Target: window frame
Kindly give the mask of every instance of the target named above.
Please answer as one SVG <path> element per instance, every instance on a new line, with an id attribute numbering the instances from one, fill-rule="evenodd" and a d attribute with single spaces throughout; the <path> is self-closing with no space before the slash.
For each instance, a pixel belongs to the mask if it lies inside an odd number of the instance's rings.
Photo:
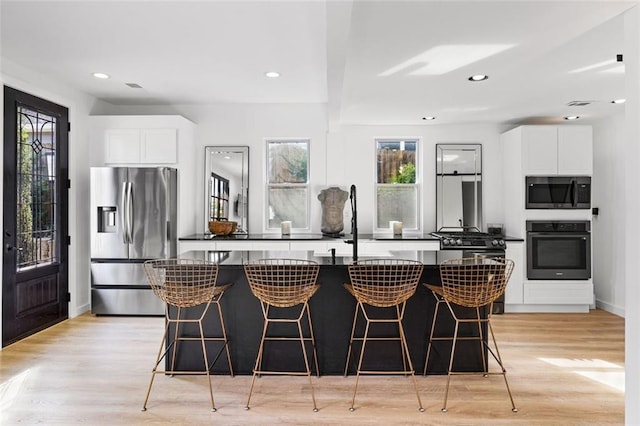
<path id="1" fill-rule="evenodd" d="M 230 208 L 229 179 L 223 177 L 215 173 L 211 172 L 209 183 L 209 192 L 210 196 L 209 201 L 209 220 L 228 220 L 229 218 Z M 218 208 L 214 210 L 213 205 L 217 199 Z M 221 212 L 220 209 L 222 209 L 223 217 L 217 214 Z M 217 187 L 217 191 L 213 189 Z M 215 213 L 212 217 L 211 213 Z M 225 212 L 227 216 L 223 216 Z"/>
<path id="2" fill-rule="evenodd" d="M 392 137 L 375 137 L 373 145 L 374 153 L 374 183 L 373 210 L 374 214 L 373 223 L 373 229 L 374 233 L 392 232 L 389 227 L 378 227 L 378 219 L 379 215 L 378 208 L 378 189 L 381 187 L 396 187 L 401 186 L 414 189 L 416 200 L 416 227 L 408 227 L 405 222 L 403 226 L 403 231 L 407 231 L 411 233 L 417 233 L 421 231 L 422 227 L 422 208 L 421 201 L 422 197 L 421 188 L 423 171 L 422 170 L 421 151 L 422 138 L 413 136 L 411 137 L 400 137 L 394 136 Z M 401 142 L 404 141 L 416 142 L 415 157 L 415 165 L 416 169 L 415 182 L 411 184 L 403 183 L 378 183 L 378 169 L 377 165 L 378 157 L 378 144 L 381 142 Z"/>
<path id="3" fill-rule="evenodd" d="M 264 203 L 265 207 L 264 218 L 264 223 L 263 227 L 266 232 L 275 232 L 280 231 L 280 225 L 272 227 L 269 226 L 270 220 L 269 216 L 270 212 L 270 188 L 302 188 L 306 190 L 305 211 L 305 217 L 306 227 L 294 227 L 292 223 L 291 231 L 310 232 L 311 230 L 310 194 L 311 186 L 311 138 L 307 137 L 288 137 L 286 138 L 264 138 L 265 144 L 264 143 L 265 154 L 265 171 L 264 175 L 265 189 L 265 198 Z M 269 155 L 269 148 L 271 143 L 291 143 L 294 142 L 305 142 L 307 147 L 306 152 L 307 174 L 305 183 L 269 183 L 270 170 Z"/>

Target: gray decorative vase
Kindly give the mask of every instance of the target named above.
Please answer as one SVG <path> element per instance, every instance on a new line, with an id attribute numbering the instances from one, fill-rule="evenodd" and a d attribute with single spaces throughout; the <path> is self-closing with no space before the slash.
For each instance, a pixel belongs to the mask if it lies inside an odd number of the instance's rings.
<path id="1" fill-rule="evenodd" d="M 348 192 L 338 187 L 329 187 L 329 188 L 322 190 L 318 196 L 322 206 L 322 217 L 321 230 L 323 234 L 330 236 L 338 236 L 344 230 L 343 215 L 344 205 L 349 196 Z"/>

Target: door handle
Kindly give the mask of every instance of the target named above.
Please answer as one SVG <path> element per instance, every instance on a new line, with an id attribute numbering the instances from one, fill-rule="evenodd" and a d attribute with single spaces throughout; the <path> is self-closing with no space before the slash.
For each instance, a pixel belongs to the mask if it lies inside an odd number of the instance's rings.
<path id="1" fill-rule="evenodd" d="M 128 243 L 133 245 L 133 200 L 132 183 L 127 181 L 127 223 Z"/>
<path id="2" fill-rule="evenodd" d="M 15 251 L 19 251 L 19 252 L 23 251 L 23 248 L 19 247 L 13 246 L 10 244 L 6 244 L 5 247 L 7 252 Z"/>
<path id="3" fill-rule="evenodd" d="M 127 218 L 127 199 L 126 194 L 127 186 L 127 182 L 123 182 L 121 189 L 121 201 L 120 222 L 121 226 L 120 227 L 122 234 L 122 241 L 124 244 L 128 244 L 128 238 L 127 231 L 128 233 Z"/>

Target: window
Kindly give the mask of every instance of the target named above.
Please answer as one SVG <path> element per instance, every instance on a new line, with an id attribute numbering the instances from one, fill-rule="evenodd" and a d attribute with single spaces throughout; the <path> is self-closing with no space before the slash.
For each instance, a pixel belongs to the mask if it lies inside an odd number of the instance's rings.
<path id="1" fill-rule="evenodd" d="M 267 146 L 267 229 L 279 228 L 282 221 L 292 221 L 292 228 L 305 229 L 309 227 L 308 197 L 309 191 L 309 140 L 269 140 Z"/>
<path id="2" fill-rule="evenodd" d="M 227 220 L 229 219 L 229 180 L 222 177 L 214 173 L 211 173 L 210 182 L 210 192 L 211 196 L 210 201 L 210 209 L 209 209 L 211 216 L 209 220 L 218 220 L 222 219 Z"/>
<path id="3" fill-rule="evenodd" d="M 419 229 L 418 177 L 417 160 L 417 140 L 391 139 L 377 139 L 376 143 L 377 177 L 376 200 L 376 228 L 381 229 L 389 229 L 389 221 L 402 221 L 404 229 L 415 230 Z"/>

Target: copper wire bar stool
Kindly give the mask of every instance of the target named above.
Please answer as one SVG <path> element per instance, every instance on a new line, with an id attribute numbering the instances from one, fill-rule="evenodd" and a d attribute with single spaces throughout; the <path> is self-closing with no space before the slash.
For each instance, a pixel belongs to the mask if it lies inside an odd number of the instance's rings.
<path id="1" fill-rule="evenodd" d="M 452 341 L 444 401 L 441 411 L 446 412 L 450 382 L 453 375 L 481 375 L 485 377 L 492 375 L 503 375 L 513 412 L 517 412 L 509 386 L 506 373 L 490 321 L 494 301 L 503 294 L 514 267 L 514 263 L 511 259 L 500 258 L 474 257 L 473 258 L 451 259 L 440 264 L 440 274 L 442 286 L 425 284 L 431 291 L 436 300 L 436 306 L 432 322 L 425 363 L 425 373 L 426 375 L 433 341 Z M 479 342 L 483 371 L 479 372 L 453 371 L 456 343 L 462 340 L 475 340 Z M 434 333 L 438 310 L 441 304 L 446 304 L 455 322 L 453 337 L 435 337 Z M 477 324 L 478 336 L 463 337 L 458 335 L 461 324 L 473 324 Z M 497 363 L 500 371 L 489 371 L 488 361 L 485 353 L 490 353 Z M 463 309 L 455 309 L 455 305 L 467 308 L 472 308 L 474 314 L 465 314 Z M 491 342 L 485 336 L 483 329 L 483 323 L 491 336 Z M 490 345 L 492 341 L 494 350 Z"/>
<path id="2" fill-rule="evenodd" d="M 206 346 L 206 341 L 222 341 L 225 349 L 230 373 L 233 376 L 233 372 L 224 322 L 220 305 L 220 301 L 225 291 L 231 285 L 215 286 L 218 274 L 218 265 L 212 262 L 202 260 L 182 259 L 159 259 L 146 261 L 143 266 L 152 289 L 157 296 L 166 303 L 165 310 L 165 319 L 166 325 L 143 406 L 142 411 L 145 411 L 154 380 L 156 374 L 179 375 L 206 375 L 208 380 L 211 406 L 212 411 L 216 411 L 211 383 L 210 370 L 221 354 L 222 349 L 210 364 Z M 203 370 L 193 371 L 175 370 L 176 357 L 179 343 L 184 341 L 200 341 L 203 354 Z M 211 304 L 217 305 L 222 332 L 222 337 L 206 337 L 203 329 L 202 322 L 209 310 Z M 199 332 L 198 337 L 190 337 L 180 336 L 180 326 L 187 324 L 197 324 Z M 196 319 L 183 318 L 184 308 L 191 308 L 204 305 L 202 312 Z M 164 370 L 158 369 L 161 362 L 170 354 L 171 359 L 170 366 Z M 169 344 L 168 339 L 171 325 L 175 325 L 173 340 Z"/>
<path id="3" fill-rule="evenodd" d="M 245 409 L 250 409 L 250 402 L 256 377 L 264 374 L 281 375 L 293 375 L 308 376 L 313 404 L 313 411 L 318 411 L 316 403 L 309 361 L 305 342 L 310 342 L 316 372 L 319 376 L 318 361 L 309 305 L 308 301 L 318 289 L 317 278 L 320 266 L 314 261 L 291 259 L 262 259 L 244 265 L 245 274 L 252 292 L 260 301 L 264 319 L 262 335 L 253 371 L 253 376 Z M 285 371 L 263 370 L 262 365 L 265 341 L 296 341 L 300 342 L 305 367 L 305 371 Z M 269 325 L 277 323 L 296 324 L 298 337 L 276 337 L 267 335 Z M 295 318 L 291 318 L 279 316 L 269 316 L 273 312 L 271 308 L 292 308 L 298 306 L 299 312 Z M 305 337 L 302 326 L 303 316 L 307 317 L 309 336 Z"/>
<path id="4" fill-rule="evenodd" d="M 347 375 L 354 340 L 362 342 L 358 362 L 356 380 L 350 411 L 355 411 L 354 406 L 360 375 L 375 374 L 394 374 L 411 375 L 420 411 L 424 411 L 418 390 L 413 367 L 402 322 L 405 310 L 406 302 L 415 292 L 423 270 L 423 264 L 414 260 L 391 259 L 370 259 L 356 261 L 348 267 L 351 284 L 345 284 L 345 288 L 354 296 L 357 302 L 352 329 L 344 375 Z M 403 369 L 392 371 L 370 371 L 362 369 L 363 360 L 367 341 L 374 340 L 399 341 L 401 346 Z M 369 337 L 369 332 L 371 324 L 382 324 L 385 323 L 397 324 L 399 337 Z M 393 318 L 376 317 L 371 307 L 378 308 L 393 308 L 394 314 Z M 365 331 L 362 337 L 356 337 L 356 325 L 360 312 L 366 321 Z"/>

